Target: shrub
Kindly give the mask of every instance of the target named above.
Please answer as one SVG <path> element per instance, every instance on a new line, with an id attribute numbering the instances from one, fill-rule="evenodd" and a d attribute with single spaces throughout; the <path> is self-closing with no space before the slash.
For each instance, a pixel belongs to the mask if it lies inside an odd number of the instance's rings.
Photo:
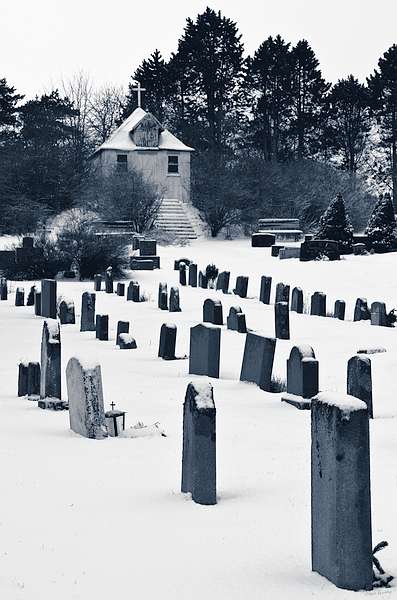
<path id="1" fill-rule="evenodd" d="M 218 275 L 218 268 L 213 264 L 208 264 L 206 268 L 206 277 L 208 281 L 214 281 Z"/>
<path id="2" fill-rule="evenodd" d="M 375 252 L 387 252 L 394 248 L 396 239 L 395 238 L 395 232 L 396 222 L 393 203 L 389 194 L 388 193 L 380 197 L 375 205 L 372 213 L 369 219 L 365 232 L 368 236 L 371 247 Z"/>
<path id="3" fill-rule="evenodd" d="M 341 252 L 342 251 L 350 251 L 352 247 L 353 233 L 353 229 L 351 225 L 350 220 L 346 212 L 344 201 L 342 195 L 338 194 L 336 198 L 332 201 L 320 219 L 319 229 L 313 239 L 318 239 L 331 240 L 339 242 Z"/>
<path id="4" fill-rule="evenodd" d="M 45 278 L 53 278 L 58 272 L 64 268 L 64 264 L 59 254 L 55 240 L 43 234 L 41 234 L 35 237 L 35 247 L 43 250 L 42 257 L 34 260 L 31 265 L 22 267 L 16 264 L 1 270 L 3 276 L 11 280 L 35 280 Z M 21 244 L 17 243 L 8 249 L 14 249 Z"/>

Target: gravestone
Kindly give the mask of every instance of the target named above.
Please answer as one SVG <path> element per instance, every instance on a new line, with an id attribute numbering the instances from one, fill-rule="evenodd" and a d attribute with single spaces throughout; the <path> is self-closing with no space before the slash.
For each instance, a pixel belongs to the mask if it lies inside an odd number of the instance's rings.
<path id="1" fill-rule="evenodd" d="M 116 292 L 118 296 L 124 296 L 125 294 L 125 284 L 120 282 L 118 282 L 116 288 Z"/>
<path id="2" fill-rule="evenodd" d="M 186 264 L 182 262 L 179 265 L 179 281 L 180 285 L 186 286 L 187 282 L 186 275 Z"/>
<path id="3" fill-rule="evenodd" d="M 240 333 L 247 333 L 245 314 L 242 312 L 240 307 L 236 306 L 230 308 L 229 314 L 227 318 L 227 329 L 236 331 Z"/>
<path id="4" fill-rule="evenodd" d="M 127 291 L 127 301 L 139 302 L 140 300 L 140 287 L 137 281 L 131 281 L 128 286 Z"/>
<path id="5" fill-rule="evenodd" d="M 167 283 L 159 283 L 158 298 L 158 307 L 162 310 L 168 310 L 168 298 Z"/>
<path id="6" fill-rule="evenodd" d="M 202 271 L 199 271 L 198 280 L 198 286 L 203 289 L 207 289 L 208 285 L 207 277 L 205 275 Z"/>
<path id="7" fill-rule="evenodd" d="M 175 352 L 176 340 L 177 328 L 175 324 L 162 324 L 160 332 L 160 336 L 158 356 L 165 360 L 175 360 Z"/>
<path id="8" fill-rule="evenodd" d="M 97 291 L 101 291 L 102 285 L 102 277 L 100 274 L 96 274 L 95 276 L 94 274 L 94 290 Z"/>
<path id="9" fill-rule="evenodd" d="M 116 336 L 116 345 L 120 346 L 120 335 L 124 333 L 129 333 L 129 331 L 130 323 L 126 321 L 118 321 L 117 325 Z"/>
<path id="10" fill-rule="evenodd" d="M 36 362 L 29 362 L 28 367 L 27 392 L 29 399 L 38 400 L 40 396 L 40 384 L 41 374 L 40 363 Z"/>
<path id="11" fill-rule="evenodd" d="M 147 258 L 135 256 L 136 257 L 131 257 L 130 264 L 130 269 L 134 271 L 138 270 L 147 271 L 151 271 L 156 268 L 160 268 L 160 257 L 155 257 Z"/>
<path id="12" fill-rule="evenodd" d="M 203 505 L 213 505 L 217 503 L 216 494 L 216 411 L 213 398 L 213 389 L 211 384 L 206 382 L 191 382 L 187 388 L 183 412 L 183 444 L 181 492 L 190 493 L 193 501 Z"/>
<path id="13" fill-rule="evenodd" d="M 219 378 L 220 348 L 220 328 L 212 325 L 199 324 L 190 328 L 190 345 L 189 368 L 189 374 L 203 375 Z"/>
<path id="14" fill-rule="evenodd" d="M 95 293 L 85 292 L 82 294 L 81 313 L 81 318 L 80 331 L 96 331 L 95 316 L 95 311 L 96 297 Z"/>
<path id="15" fill-rule="evenodd" d="M 18 397 L 21 397 L 27 395 L 28 381 L 28 364 L 24 362 L 20 362 L 18 368 Z"/>
<path id="16" fill-rule="evenodd" d="M 281 399 L 299 409 L 311 409 L 311 398 L 315 396 L 319 390 L 319 365 L 311 346 L 307 345 L 302 345 L 293 347 L 287 360 L 287 393 Z"/>
<path id="17" fill-rule="evenodd" d="M 322 392 L 312 400 L 311 417 L 312 421 L 311 472 L 312 570 L 327 578 L 339 588 L 351 590 L 371 590 L 373 586 L 372 559 L 369 430 L 368 412 L 365 403 L 351 396 Z"/>
<path id="18" fill-rule="evenodd" d="M 181 312 L 180 303 L 179 291 L 178 287 L 171 287 L 170 292 L 169 311 L 172 312 Z"/>
<path id="19" fill-rule="evenodd" d="M 373 302 L 371 305 L 371 310 L 370 315 L 371 321 L 371 325 L 374 325 L 387 327 L 388 325 L 386 307 L 385 303 L 381 302 Z"/>
<path id="20" fill-rule="evenodd" d="M 112 410 L 105 412 L 105 421 L 107 429 L 108 435 L 111 437 L 118 437 L 125 429 L 125 418 L 126 412 L 114 409 L 115 405 L 113 401 L 111 404 Z"/>
<path id="21" fill-rule="evenodd" d="M 190 263 L 189 268 L 188 266 L 189 272 L 188 278 L 189 286 L 193 287 L 197 287 L 197 264 L 193 263 Z"/>
<path id="22" fill-rule="evenodd" d="M 56 319 L 57 315 L 57 283 L 55 280 L 47 279 L 43 279 L 41 282 L 41 315 L 47 318 Z"/>
<path id="23" fill-rule="evenodd" d="M 119 348 L 122 349 L 136 349 L 137 345 L 135 340 L 131 334 L 127 333 L 122 333 L 120 334 L 119 335 Z"/>
<path id="24" fill-rule="evenodd" d="M 366 320 L 370 320 L 371 316 L 370 312 L 368 308 L 367 301 L 365 298 L 358 298 L 356 301 L 354 312 L 354 321 Z"/>
<path id="25" fill-rule="evenodd" d="M 74 432 L 87 438 L 94 439 L 103 439 L 108 436 L 105 421 L 105 416 L 101 373 L 101 369 L 99 364 L 86 365 L 76 357 L 72 357 L 69 361 L 66 370 L 67 389 L 68 393 L 70 427 Z"/>
<path id="26" fill-rule="evenodd" d="M 326 317 L 326 295 L 321 292 L 314 292 L 311 297 L 311 307 L 310 314 L 314 316 L 321 316 Z"/>
<path id="27" fill-rule="evenodd" d="M 35 301 L 35 306 L 34 304 L 35 311 L 35 315 L 37 316 L 41 316 L 41 292 L 35 291 L 34 299 Z"/>
<path id="28" fill-rule="evenodd" d="M 240 381 L 246 381 L 256 383 L 263 391 L 271 391 L 271 382 L 272 372 L 276 342 L 275 338 L 268 338 L 258 334 L 248 331 L 246 338 L 242 366 L 240 377 Z"/>
<path id="29" fill-rule="evenodd" d="M 303 313 L 303 293 L 302 289 L 298 287 L 294 287 L 292 291 L 291 300 L 291 311 L 301 314 Z"/>
<path id="30" fill-rule="evenodd" d="M 347 367 L 347 394 L 360 399 L 366 404 L 369 418 L 373 418 L 372 383 L 371 361 L 368 356 L 356 355 L 349 359 Z"/>
<path id="31" fill-rule="evenodd" d="M 367 253 L 366 250 L 366 245 L 363 243 L 354 243 L 353 246 L 353 251 L 354 255 L 364 255 Z"/>
<path id="32" fill-rule="evenodd" d="M 203 322 L 211 323 L 215 325 L 223 325 L 223 314 L 222 305 L 220 301 L 211 299 L 205 299 L 203 306 Z"/>
<path id="33" fill-rule="evenodd" d="M 345 316 L 345 312 L 346 306 L 345 301 L 341 300 L 337 300 L 335 301 L 334 310 L 334 318 L 336 318 L 340 320 L 344 320 Z"/>
<path id="34" fill-rule="evenodd" d="M 109 294 L 113 294 L 114 289 L 113 288 L 113 272 L 112 267 L 108 267 L 106 271 L 105 272 L 105 292 Z"/>
<path id="35" fill-rule="evenodd" d="M 102 341 L 108 341 L 109 315 L 96 315 L 96 338 Z"/>
<path id="36" fill-rule="evenodd" d="M 191 262 L 190 259 L 186 258 L 181 258 L 179 259 L 174 261 L 174 270 L 179 271 L 180 264 L 183 263 L 188 266 Z"/>
<path id="37" fill-rule="evenodd" d="M 75 324 L 75 309 L 73 301 L 67 300 L 69 301 L 62 300 L 59 305 L 59 318 L 61 324 Z"/>
<path id="38" fill-rule="evenodd" d="M 276 236 L 272 234 L 268 233 L 256 233 L 251 235 L 251 246 L 254 247 L 270 247 L 274 244 L 276 240 Z"/>
<path id="39" fill-rule="evenodd" d="M 236 280 L 236 287 L 235 285 L 234 293 L 242 298 L 246 298 L 247 296 L 248 284 L 248 277 L 244 276 L 238 276 Z"/>
<path id="40" fill-rule="evenodd" d="M 281 282 L 277 284 L 276 289 L 275 303 L 280 302 L 286 302 L 289 306 L 290 290 L 290 286 L 287 284 Z"/>
<path id="41" fill-rule="evenodd" d="M 275 338 L 280 339 L 286 340 L 290 339 L 289 316 L 289 308 L 287 302 L 275 302 Z"/>
<path id="42" fill-rule="evenodd" d="M 317 260 L 325 256 L 329 261 L 340 260 L 340 253 L 339 244 L 337 241 L 329 240 L 321 240 L 314 239 L 303 242 L 301 245 L 300 260 L 303 261 Z"/>
<path id="43" fill-rule="evenodd" d="M 157 242 L 154 240 L 140 240 L 139 243 L 139 248 L 140 256 L 148 256 L 152 257 L 157 255 Z"/>
<path id="44" fill-rule="evenodd" d="M 2 277 L 1 276 L 0 283 L 0 300 L 7 300 L 8 296 L 8 291 L 7 282 L 6 278 Z"/>
<path id="45" fill-rule="evenodd" d="M 15 299 L 15 306 L 21 307 L 19 306 L 24 306 L 24 288 L 18 287 L 16 288 Z"/>
<path id="46" fill-rule="evenodd" d="M 300 258 L 300 251 L 301 253 L 300 247 L 283 247 L 285 248 L 281 248 L 278 255 L 279 259 L 283 260 L 284 259 Z"/>
<path id="47" fill-rule="evenodd" d="M 221 290 L 223 293 L 227 294 L 229 289 L 230 276 L 230 272 L 226 271 L 222 271 L 224 272 L 219 273 L 217 278 L 216 287 L 217 290 Z"/>
<path id="48" fill-rule="evenodd" d="M 40 396 L 39 407 L 44 408 L 63 409 L 67 407 L 67 403 L 61 400 L 61 344 L 60 327 L 58 321 L 51 319 L 46 319 L 43 324 L 41 348 L 41 367 Z"/>
<path id="49" fill-rule="evenodd" d="M 259 301 L 265 304 L 270 304 L 270 295 L 271 293 L 272 277 L 262 276 L 261 279 L 260 292 L 260 294 Z"/>
<path id="50" fill-rule="evenodd" d="M 271 256 L 274 257 L 278 257 L 280 252 L 284 247 L 284 246 L 278 244 L 274 244 L 271 248 Z"/>
<path id="51" fill-rule="evenodd" d="M 27 299 L 26 305 L 29 306 L 34 306 L 34 299 L 36 288 L 36 286 L 34 285 L 32 286 L 31 286 Z"/>

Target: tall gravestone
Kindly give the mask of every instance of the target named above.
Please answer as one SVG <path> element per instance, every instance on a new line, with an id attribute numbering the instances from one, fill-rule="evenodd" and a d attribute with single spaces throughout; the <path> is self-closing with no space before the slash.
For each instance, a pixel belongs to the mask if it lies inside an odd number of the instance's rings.
<path id="1" fill-rule="evenodd" d="M 179 291 L 178 287 L 171 287 L 170 291 L 169 310 L 171 312 L 179 312 L 181 311 L 180 304 L 180 300 Z"/>
<path id="2" fill-rule="evenodd" d="M 319 390 L 319 365 L 317 361 L 312 347 L 308 345 L 302 345 L 293 347 L 287 360 L 287 394 L 282 397 L 282 400 L 294 406 L 299 409 L 310 409 L 311 405 L 311 398 L 315 396 Z"/>
<path id="3" fill-rule="evenodd" d="M 131 281 L 128 286 L 127 291 L 127 301 L 139 302 L 140 300 L 140 288 L 139 283 L 135 281 Z"/>
<path id="4" fill-rule="evenodd" d="M 105 418 L 101 369 L 99 364 L 85 365 L 77 357 L 72 357 L 69 361 L 66 370 L 67 389 L 68 393 L 70 427 L 75 433 L 91 439 L 103 439 L 108 436 Z"/>
<path id="5" fill-rule="evenodd" d="M 337 300 L 335 301 L 334 310 L 334 318 L 341 320 L 345 320 L 345 314 L 346 306 L 345 301 L 341 300 Z"/>
<path id="6" fill-rule="evenodd" d="M 81 311 L 81 316 L 80 331 L 96 331 L 95 316 L 95 311 L 96 297 L 95 293 L 85 292 L 82 294 Z"/>
<path id="7" fill-rule="evenodd" d="M 356 301 L 354 312 L 354 321 L 367 320 L 371 318 L 370 312 L 368 308 L 367 301 L 365 298 L 358 298 Z"/>
<path id="8" fill-rule="evenodd" d="M 189 365 L 189 374 L 204 375 L 219 378 L 220 350 L 220 328 L 212 325 L 198 324 L 190 329 L 190 342 Z"/>
<path id="9" fill-rule="evenodd" d="M 47 279 L 43 279 L 41 282 L 41 315 L 47 318 L 56 319 L 57 315 L 57 283 L 55 280 Z"/>
<path id="10" fill-rule="evenodd" d="M 371 369 L 371 360 L 368 356 L 360 355 L 356 355 L 349 359 L 347 369 L 347 393 L 350 395 L 360 399 L 366 404 L 369 418 L 373 418 L 372 378 Z"/>
<path id="11" fill-rule="evenodd" d="M 51 319 L 46 319 L 43 324 L 41 351 L 41 369 L 40 392 L 40 399 L 39 406 L 42 408 L 65 408 L 65 404 L 61 399 L 61 344 L 60 327 L 58 321 Z"/>
<path id="12" fill-rule="evenodd" d="M 301 314 L 303 313 L 303 293 L 302 289 L 298 287 L 294 287 L 292 291 L 291 300 L 291 311 Z"/>
<path id="13" fill-rule="evenodd" d="M 271 293 L 272 277 L 262 276 L 261 279 L 260 292 L 260 294 L 259 301 L 265 304 L 270 304 L 270 295 Z"/>
<path id="14" fill-rule="evenodd" d="M 34 308 L 36 317 L 37 316 L 41 316 L 41 292 L 35 291 L 34 299 L 35 301 Z"/>
<path id="15" fill-rule="evenodd" d="M 217 290 L 221 290 L 223 293 L 227 294 L 229 290 L 230 274 L 230 272 L 226 271 L 222 271 L 224 272 L 219 273 L 217 278 L 216 287 Z"/>
<path id="16" fill-rule="evenodd" d="M 206 275 L 201 271 L 199 271 L 198 278 L 198 286 L 203 289 L 207 289 L 208 285 L 208 283 Z"/>
<path id="17" fill-rule="evenodd" d="M 127 321 L 118 321 L 117 325 L 116 336 L 116 345 L 120 346 L 120 335 L 124 333 L 129 333 L 130 323 Z"/>
<path id="18" fill-rule="evenodd" d="M 191 262 L 188 268 L 188 278 L 189 286 L 193 287 L 197 287 L 197 264 Z"/>
<path id="19" fill-rule="evenodd" d="M 101 291 L 102 285 L 102 275 L 98 274 L 94 275 L 94 290 L 97 291 Z"/>
<path id="20" fill-rule="evenodd" d="M 1 276 L 0 283 L 0 300 L 5 301 L 3 300 L 7 300 L 8 296 L 8 286 L 6 278 L 2 277 Z"/>
<path id="21" fill-rule="evenodd" d="M 286 302 L 289 306 L 290 290 L 290 286 L 287 284 L 281 282 L 277 284 L 276 289 L 275 303 L 280 302 Z"/>
<path id="22" fill-rule="evenodd" d="M 187 271 L 186 264 L 182 262 L 179 265 L 179 281 L 180 285 L 185 286 L 187 285 L 187 282 L 186 269 Z"/>
<path id="23" fill-rule="evenodd" d="M 68 301 L 62 300 L 59 305 L 59 318 L 61 324 L 75 324 L 75 309 L 73 301 Z"/>
<path id="24" fill-rule="evenodd" d="M 99 340 L 104 341 L 108 341 L 109 321 L 109 316 L 107 315 L 96 315 L 96 338 Z"/>
<path id="25" fill-rule="evenodd" d="M 29 306 L 34 306 L 34 298 L 36 290 L 36 286 L 34 285 L 32 286 L 31 287 L 29 293 L 28 293 L 26 305 Z"/>
<path id="26" fill-rule="evenodd" d="M 221 302 L 219 300 L 207 299 L 203 302 L 203 322 L 207 323 L 211 323 L 217 325 L 223 325 L 223 311 Z"/>
<path id="27" fill-rule="evenodd" d="M 287 302 L 276 302 L 274 306 L 275 312 L 275 338 L 280 339 L 286 340 L 290 339 L 289 314 L 289 308 Z"/>
<path id="28" fill-rule="evenodd" d="M 21 307 L 19 306 L 24 306 L 25 302 L 24 301 L 24 288 L 18 287 L 16 288 L 15 299 L 15 306 Z"/>
<path id="29" fill-rule="evenodd" d="M 183 414 L 183 444 L 181 492 L 190 493 L 194 502 L 205 505 L 213 505 L 217 503 L 216 492 L 216 411 L 213 398 L 213 391 L 211 383 L 191 382 L 188 386 L 185 398 Z"/>
<path id="30" fill-rule="evenodd" d="M 20 362 L 18 366 L 18 397 L 21 397 L 27 395 L 28 381 L 28 364 L 24 362 Z"/>
<path id="31" fill-rule="evenodd" d="M 172 360 L 176 359 L 175 354 L 176 340 L 177 328 L 175 324 L 170 324 L 169 323 L 161 325 L 158 356 L 165 360 Z"/>
<path id="32" fill-rule="evenodd" d="M 247 296 L 248 284 L 249 279 L 245 276 L 238 276 L 236 280 L 236 285 L 234 290 L 233 290 L 235 294 L 242 298 L 246 298 Z"/>
<path id="33" fill-rule="evenodd" d="M 240 333 L 246 333 L 247 331 L 245 315 L 239 306 L 232 306 L 229 311 L 229 314 L 227 318 L 227 329 L 236 331 Z"/>
<path id="34" fill-rule="evenodd" d="M 163 282 L 159 282 L 158 297 L 158 307 L 162 310 L 168 310 L 168 296 L 167 283 Z"/>
<path id="35" fill-rule="evenodd" d="M 371 305 L 371 310 L 370 315 L 371 321 L 371 325 L 381 326 L 388 327 L 387 317 L 386 306 L 384 302 L 373 302 Z"/>
<path id="36" fill-rule="evenodd" d="M 125 284 L 120 282 L 118 282 L 116 288 L 116 292 L 118 296 L 124 296 L 125 294 Z"/>
<path id="37" fill-rule="evenodd" d="M 113 272 L 112 267 L 108 267 L 106 271 L 105 272 L 105 292 L 109 294 L 113 294 L 114 289 L 113 288 Z"/>
<path id="38" fill-rule="evenodd" d="M 276 341 L 274 338 L 268 338 L 252 332 L 248 332 L 246 336 L 242 367 L 240 375 L 240 381 L 246 381 L 256 383 L 259 387 L 265 391 L 271 391 L 271 381 Z"/>
<path id="39" fill-rule="evenodd" d="M 312 569 L 328 579 L 338 587 L 349 590 L 371 590 L 373 586 L 370 477 L 369 427 L 367 407 L 364 402 L 351 396 L 322 392 L 313 399 L 311 411 L 312 423 L 311 479 L 312 549 Z"/>
<path id="40" fill-rule="evenodd" d="M 310 314 L 316 316 L 321 316 L 326 317 L 326 295 L 322 292 L 314 292 L 311 298 L 311 309 Z"/>
<path id="41" fill-rule="evenodd" d="M 36 362 L 29 362 L 28 367 L 27 392 L 29 399 L 34 400 L 38 400 L 40 396 L 40 384 L 41 374 L 40 363 Z"/>

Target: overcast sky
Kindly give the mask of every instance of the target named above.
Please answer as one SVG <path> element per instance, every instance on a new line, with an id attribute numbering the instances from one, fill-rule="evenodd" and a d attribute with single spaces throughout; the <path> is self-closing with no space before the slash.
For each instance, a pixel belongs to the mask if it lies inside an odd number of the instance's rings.
<path id="1" fill-rule="evenodd" d="M 268 36 L 280 33 L 284 39 L 293 43 L 305 37 L 315 50 L 326 78 L 332 82 L 353 72 L 362 81 L 376 66 L 378 59 L 388 47 L 397 41 L 397 0 L 271 0 L 215 0 L 211 2 L 198 0 L 63 0 L 0 0 L 0 77 L 4 77 L 21 92 L 31 97 L 58 84 L 62 77 L 67 79 L 80 70 L 90 74 L 95 84 L 114 83 L 126 87 L 133 70 L 157 47 L 166 58 L 175 49 L 187 17 L 194 17 L 208 5 L 236 21 L 248 53 L 253 53 Z"/>

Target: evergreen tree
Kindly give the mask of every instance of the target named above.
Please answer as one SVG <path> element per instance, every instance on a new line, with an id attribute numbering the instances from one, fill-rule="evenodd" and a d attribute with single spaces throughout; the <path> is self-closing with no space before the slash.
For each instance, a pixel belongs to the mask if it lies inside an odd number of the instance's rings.
<path id="1" fill-rule="evenodd" d="M 16 89 L 13 87 L 8 85 L 6 79 L 2 78 L 0 81 L 0 132 L 5 128 L 16 126 L 17 114 L 17 105 L 19 101 L 23 99 L 23 96 L 16 93 Z"/>
<path id="2" fill-rule="evenodd" d="M 369 219 L 365 233 L 368 235 L 371 246 L 375 251 L 382 252 L 388 251 L 395 247 L 396 238 L 395 235 L 396 222 L 393 203 L 390 194 L 386 193 L 385 195 L 380 197 L 375 205 L 371 215 Z"/>
<path id="3" fill-rule="evenodd" d="M 319 229 L 315 236 L 315 239 L 333 240 L 340 243 L 340 249 L 343 251 L 347 251 L 351 249 L 353 237 L 353 229 L 351 225 L 350 220 L 347 214 L 343 198 L 340 192 L 330 204 L 320 219 Z"/>

